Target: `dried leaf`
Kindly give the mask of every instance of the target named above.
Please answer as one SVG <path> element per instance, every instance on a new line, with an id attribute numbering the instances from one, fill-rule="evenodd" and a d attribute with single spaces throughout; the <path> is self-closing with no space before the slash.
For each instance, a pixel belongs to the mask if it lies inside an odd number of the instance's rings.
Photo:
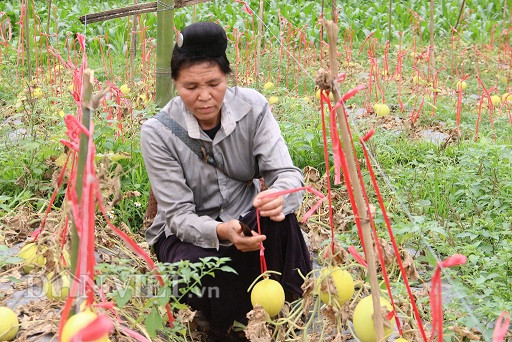
<path id="1" fill-rule="evenodd" d="M 381 249 L 383 253 L 384 260 L 386 264 L 390 264 L 395 262 L 396 261 L 396 257 L 393 250 L 392 246 L 384 239 L 379 237 L 379 241 Z"/>
<path id="2" fill-rule="evenodd" d="M 181 323 L 186 324 L 191 322 L 194 320 L 196 313 L 196 311 L 193 311 L 188 308 L 184 309 L 181 309 L 176 316 L 176 317 Z"/>
<path id="3" fill-rule="evenodd" d="M 346 250 L 337 243 L 334 243 L 334 254 L 332 257 L 332 266 L 341 265 L 343 265 L 349 254 Z M 323 250 L 321 255 L 325 257 L 326 259 L 332 255 L 332 249 L 331 244 L 328 244 Z"/>
<path id="4" fill-rule="evenodd" d="M 306 181 L 306 183 L 312 182 L 316 182 L 320 180 L 320 175 L 319 171 L 315 168 L 310 166 L 306 166 L 303 171 L 304 177 Z"/>
<path id="5" fill-rule="evenodd" d="M 130 191 L 125 192 L 123 196 L 126 200 L 126 198 L 139 197 L 141 196 L 141 193 L 140 192 L 135 190 L 135 191 L 130 190 Z"/>
<path id="6" fill-rule="evenodd" d="M 412 257 L 408 251 L 404 250 L 403 249 L 401 253 L 402 255 L 403 261 L 403 265 L 405 269 L 407 276 L 409 280 L 414 280 L 419 279 L 419 275 L 416 269 L 413 258 Z"/>
<path id="7" fill-rule="evenodd" d="M 325 321 L 325 325 L 328 327 L 336 327 L 337 325 L 337 313 L 334 306 L 330 305 L 325 305 L 321 311 L 321 313 Z"/>
<path id="8" fill-rule="evenodd" d="M 302 286 L 303 294 L 302 299 L 303 297 L 304 305 L 304 314 L 305 314 L 309 313 L 310 309 L 314 302 L 315 279 L 310 276 L 308 276 L 305 280 Z"/>
<path id="9" fill-rule="evenodd" d="M 481 336 L 477 335 L 477 332 L 469 330 L 467 327 L 451 326 L 447 328 L 453 331 L 459 335 L 463 338 L 466 338 L 472 341 L 479 341 L 481 340 Z"/>
<path id="10" fill-rule="evenodd" d="M 247 315 L 247 317 L 249 320 L 247 327 L 245 331 L 246 337 L 252 342 L 267 342 L 271 341 L 271 333 L 265 321 L 269 320 L 269 317 L 265 310 L 260 305 L 256 305 L 254 309 L 250 311 Z"/>

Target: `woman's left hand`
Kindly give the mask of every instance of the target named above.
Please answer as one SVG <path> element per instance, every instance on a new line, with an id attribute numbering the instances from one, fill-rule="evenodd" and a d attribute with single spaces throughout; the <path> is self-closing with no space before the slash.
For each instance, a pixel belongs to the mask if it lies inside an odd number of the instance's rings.
<path id="1" fill-rule="evenodd" d="M 284 200 L 283 196 L 261 198 L 267 195 L 277 191 L 269 189 L 259 193 L 254 199 L 253 206 L 260 211 L 260 215 L 264 217 L 268 217 L 274 221 L 280 221 L 284 220 L 285 216 L 282 211 L 283 209 Z"/>

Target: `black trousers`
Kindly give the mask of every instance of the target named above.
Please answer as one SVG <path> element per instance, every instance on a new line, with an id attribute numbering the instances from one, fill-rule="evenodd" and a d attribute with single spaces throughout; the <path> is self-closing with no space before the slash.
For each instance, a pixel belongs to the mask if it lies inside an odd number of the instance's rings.
<path id="1" fill-rule="evenodd" d="M 153 246 L 159 261 L 171 263 L 183 260 L 198 261 L 203 257 L 228 257 L 232 260 L 226 264 L 235 269 L 238 274 L 217 271 L 214 277 L 204 277 L 202 283 L 204 296 L 200 297 L 190 295 L 185 301 L 192 309 L 201 311 L 208 320 L 213 328 L 219 331 L 227 331 L 235 320 L 242 323 L 247 323 L 246 315 L 252 308 L 248 287 L 260 273 L 260 266 L 259 251 L 241 252 L 234 246 L 220 246 L 219 250 L 199 247 L 189 243 L 183 242 L 175 236 L 162 236 Z M 311 259 L 295 214 L 288 214 L 282 222 L 275 222 L 266 217 L 260 217 L 261 232 L 268 238 L 263 242 L 265 249 L 265 256 L 268 269 L 280 272 L 282 276 L 276 279 L 280 281 L 285 291 L 292 294 L 302 295 L 301 287 L 303 282 L 298 270 L 304 275 L 311 271 Z M 257 231 L 256 213 L 254 209 L 240 219 L 252 229 Z"/>

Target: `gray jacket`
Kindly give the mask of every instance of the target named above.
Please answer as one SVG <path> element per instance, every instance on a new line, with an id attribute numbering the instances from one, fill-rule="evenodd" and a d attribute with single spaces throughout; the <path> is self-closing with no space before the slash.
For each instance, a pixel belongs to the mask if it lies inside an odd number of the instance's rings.
<path id="1" fill-rule="evenodd" d="M 162 110 L 169 114 L 174 120 L 187 130 L 190 137 L 199 140 L 213 153 L 216 160 L 222 167 L 223 172 L 199 159 L 196 154 L 157 119 L 151 118 L 144 123 L 141 130 L 141 145 L 145 164 L 155 197 L 158 203 L 158 212 L 151 227 L 145 232 L 148 243 L 152 246 L 161 235 L 176 235 L 180 240 L 205 248 L 219 248 L 219 244 L 227 244 L 218 239 L 216 232 L 217 218 L 224 222 L 238 218 L 252 208 L 252 202 L 259 189 L 258 178 L 262 176 L 271 189 L 283 190 L 303 186 L 303 175 L 293 164 L 277 123 L 264 96 L 252 89 L 235 87 L 227 89 L 221 113 L 221 128 L 212 141 L 201 129 L 194 116 L 188 111 L 179 97 L 173 98 Z M 301 203 L 303 192 L 285 196 L 284 215 L 296 210 Z"/>

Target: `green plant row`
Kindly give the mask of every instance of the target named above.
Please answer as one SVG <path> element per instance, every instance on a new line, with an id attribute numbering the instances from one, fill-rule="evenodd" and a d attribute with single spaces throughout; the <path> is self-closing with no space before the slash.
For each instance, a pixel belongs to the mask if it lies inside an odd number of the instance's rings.
<path id="1" fill-rule="evenodd" d="M 131 26 L 128 18 L 114 19 L 106 22 L 84 25 L 79 22 L 78 18 L 83 15 L 126 6 L 126 2 L 115 0 L 96 2 L 92 1 L 72 2 L 59 0 L 53 1 L 50 13 L 50 27 L 47 29 L 48 15 L 47 2 L 35 1 L 35 10 L 41 22 L 38 26 L 43 33 L 49 32 L 52 45 L 61 44 L 64 37 L 78 33 L 84 33 L 89 39 L 89 44 L 95 49 L 99 48 L 97 39 L 108 35 L 108 45 L 113 53 L 126 54 Z M 322 1 L 299 0 L 291 2 L 265 0 L 264 19 L 267 39 L 275 39 L 280 36 L 280 32 L 286 32 L 286 22 L 278 20 L 280 15 L 297 28 L 303 28 L 307 39 L 318 44 L 320 29 L 319 21 L 322 11 Z M 373 31 L 376 38 L 385 41 L 388 36 L 388 23 L 389 1 L 364 1 L 348 0 L 337 5 L 337 13 L 341 29 L 352 31 L 355 41 L 362 41 Z M 458 30 L 465 39 L 475 41 L 485 41 L 489 39 L 493 26 L 498 33 L 507 26 L 510 9 L 504 8 L 505 2 L 498 0 L 487 1 L 475 0 L 466 2 Z M 416 38 L 425 42 L 429 40 L 429 19 L 430 13 L 428 1 L 394 1 L 392 6 L 391 31 L 394 43 L 398 42 L 399 33 L 403 34 L 404 41 Z M 229 28 L 228 33 L 234 28 L 242 32 L 248 31 L 249 38 L 253 36 L 257 27 L 255 19 L 244 11 L 242 4 L 229 0 L 215 0 L 197 5 L 197 20 L 215 20 Z M 460 10 L 460 1 L 456 0 L 435 1 L 435 13 L 434 17 L 436 38 L 446 39 L 450 37 L 452 27 L 456 26 Z M 0 12 L 5 12 L 13 25 L 15 38 L 20 31 L 16 24 L 20 18 L 20 2 L 0 2 Z M 176 9 L 175 24 L 178 30 L 193 20 L 193 7 Z M 144 15 L 149 37 L 156 37 L 156 14 Z M 246 1 L 251 9 L 258 13 L 259 0 Z M 330 2 L 326 2 L 324 10 L 326 18 L 332 18 Z"/>

